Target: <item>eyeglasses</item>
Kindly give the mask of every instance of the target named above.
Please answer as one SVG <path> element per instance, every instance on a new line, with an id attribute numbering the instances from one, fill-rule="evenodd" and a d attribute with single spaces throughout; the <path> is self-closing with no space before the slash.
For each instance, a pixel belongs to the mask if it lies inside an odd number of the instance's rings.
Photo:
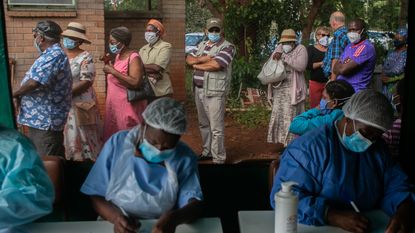
<path id="1" fill-rule="evenodd" d="M 319 33 L 316 35 L 320 36 L 324 36 L 322 37 L 326 36 L 330 36 L 330 34 L 323 34 Z"/>
<path id="2" fill-rule="evenodd" d="M 213 28 L 211 28 L 207 31 L 213 33 L 214 32 L 219 33 L 220 31 L 220 29 L 215 27 Z"/>

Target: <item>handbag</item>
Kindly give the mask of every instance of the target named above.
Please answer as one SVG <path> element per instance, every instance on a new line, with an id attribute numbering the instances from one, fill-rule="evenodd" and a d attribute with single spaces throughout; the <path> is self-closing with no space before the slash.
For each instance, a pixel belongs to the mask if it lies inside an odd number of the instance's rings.
<path id="1" fill-rule="evenodd" d="M 259 73 L 257 77 L 261 82 L 264 85 L 283 81 L 287 76 L 286 74 L 285 67 L 283 63 L 282 59 L 276 60 L 272 59 L 272 55 L 268 60 L 263 66 L 260 73 Z"/>
<path id="2" fill-rule="evenodd" d="M 95 125 L 97 120 L 97 114 L 96 116 L 97 111 L 96 107 L 95 102 L 91 101 L 87 101 L 83 102 L 79 102 L 75 103 L 74 110 L 75 115 L 76 119 L 76 125 L 79 126 Z"/>
<path id="3" fill-rule="evenodd" d="M 154 91 L 146 74 L 143 62 L 140 60 L 142 67 L 142 69 L 144 73 L 142 77 L 143 81 L 140 87 L 136 89 L 133 89 L 127 88 L 127 98 L 128 102 L 132 102 L 140 100 L 144 100 L 153 98 L 155 95 Z M 129 74 L 129 66 L 130 56 L 128 59 L 128 65 L 127 74 Z"/>

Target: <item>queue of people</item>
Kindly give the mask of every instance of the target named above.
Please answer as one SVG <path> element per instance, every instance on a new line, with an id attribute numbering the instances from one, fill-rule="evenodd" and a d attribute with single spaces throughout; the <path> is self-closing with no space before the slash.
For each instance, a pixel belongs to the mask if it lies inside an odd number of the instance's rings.
<path id="1" fill-rule="evenodd" d="M 10 157 L 11 162 L 23 157 L 32 162 L 28 166 L 42 173 L 40 179 L 26 182 L 45 192 L 40 192 L 42 203 L 38 204 L 38 198 L 15 191 L 16 195 L 24 195 L 34 214 L 19 219 L 0 202 L 0 208 L 7 209 L 0 223 L 0 229 L 6 225 L 2 220 L 23 224 L 50 212 L 53 199 L 53 190 L 38 156 L 56 155 L 75 160 L 91 160 L 95 162 L 80 191 L 91 197 L 94 209 L 101 218 L 114 224 L 114 232 L 135 232 L 140 225 L 140 219 L 158 218 L 152 232 L 174 232 L 177 225 L 196 218 L 202 214 L 203 195 L 198 174 L 198 159 L 211 159 L 214 164 L 226 163 L 224 121 L 226 100 L 230 87 L 232 64 L 236 47 L 225 39 L 222 21 L 214 17 L 206 22 L 207 39 L 186 57 L 186 63 L 193 68 L 193 89 L 202 140 L 202 154 L 198 156 L 179 138 L 185 133 L 187 124 L 184 107 L 171 97 L 173 92 L 169 71 L 172 45 L 162 39 L 166 29 L 160 21 L 153 19 L 147 23 L 144 37 L 147 42 L 138 52 L 129 47 L 132 37 L 130 30 L 122 26 L 113 28 L 109 34 L 108 49 L 115 57 L 114 62 L 104 56 L 107 91 L 103 128 L 97 107 L 97 99 L 93 87 L 95 68 L 92 55 L 79 47 L 84 43 L 92 43 L 86 36 L 86 29 L 82 24 L 71 22 L 64 31 L 53 21 L 40 21 L 33 30 L 34 44 L 40 55 L 23 79 L 21 87 L 12 94 L 19 109 L 18 123 L 29 127 L 28 136 L 34 145 L 22 136 L 0 128 L 0 138 L 20 138 L 18 158 Z M 412 186 L 381 138 L 390 139 L 391 148 L 397 145 L 390 126 L 400 127 L 400 119 L 394 120 L 394 111 L 401 113 L 402 91 L 398 81 L 402 79 L 407 35 L 404 30 L 399 30 L 394 43 L 396 49 L 390 52 L 385 62 L 382 79 L 385 84 L 384 94 L 369 89 L 376 60 L 375 48 L 367 38 L 367 27 L 362 19 L 351 20 L 346 27 L 344 13 L 334 12 L 330 18 L 330 25 L 333 30 L 333 40 L 329 43 L 330 28 L 320 27 L 316 30 L 316 44 L 307 48 L 297 42 L 295 31 L 291 29 L 283 30 L 277 47 L 271 56 L 284 64 L 286 77 L 281 81 L 268 85 L 268 97 L 273 103 L 267 138 L 268 142 L 279 144 L 285 148 L 270 197 L 272 207 L 275 207 L 274 196 L 283 181 L 295 181 L 299 184 L 294 190 L 299 196 L 298 220 L 302 223 L 312 225 L 333 225 L 355 233 L 369 230 L 368 220 L 361 214 L 352 212 L 349 204 L 351 200 L 365 212 L 379 207 L 392 217 L 387 232 L 405 231 L 414 227 L 409 218 L 415 213 L 415 194 Z M 137 90 L 148 80 L 154 93 L 151 98 L 130 101 L 127 94 L 129 90 Z M 307 69 L 312 72 L 308 90 L 304 73 Z M 305 111 L 308 91 L 311 110 Z M 0 191 L 0 200 L 13 201 Z M 20 164 L 16 162 L 14 167 L 19 168 Z"/>

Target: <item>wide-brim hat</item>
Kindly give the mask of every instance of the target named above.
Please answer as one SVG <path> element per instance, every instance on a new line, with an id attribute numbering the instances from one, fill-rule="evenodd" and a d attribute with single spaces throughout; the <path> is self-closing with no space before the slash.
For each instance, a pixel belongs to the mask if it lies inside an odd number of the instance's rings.
<path id="1" fill-rule="evenodd" d="M 91 44 L 91 42 L 86 36 L 86 28 L 82 24 L 75 22 L 70 22 L 68 25 L 66 30 L 61 34 L 62 36 L 71 37 L 83 40 L 86 43 Z"/>
<path id="2" fill-rule="evenodd" d="M 294 30 L 292 29 L 285 29 L 281 34 L 280 40 L 279 43 L 286 42 L 294 42 L 298 41 L 296 39 L 296 35 Z"/>

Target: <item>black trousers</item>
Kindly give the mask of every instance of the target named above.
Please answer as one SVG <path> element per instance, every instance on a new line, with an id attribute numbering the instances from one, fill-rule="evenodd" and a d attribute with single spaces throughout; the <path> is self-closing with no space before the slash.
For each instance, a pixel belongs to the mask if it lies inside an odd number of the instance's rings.
<path id="1" fill-rule="evenodd" d="M 64 157 L 65 153 L 65 151 L 63 143 L 63 131 L 42 130 L 34 128 L 28 127 L 28 137 L 31 139 L 35 146 L 40 156 L 49 155 L 59 156 Z"/>

